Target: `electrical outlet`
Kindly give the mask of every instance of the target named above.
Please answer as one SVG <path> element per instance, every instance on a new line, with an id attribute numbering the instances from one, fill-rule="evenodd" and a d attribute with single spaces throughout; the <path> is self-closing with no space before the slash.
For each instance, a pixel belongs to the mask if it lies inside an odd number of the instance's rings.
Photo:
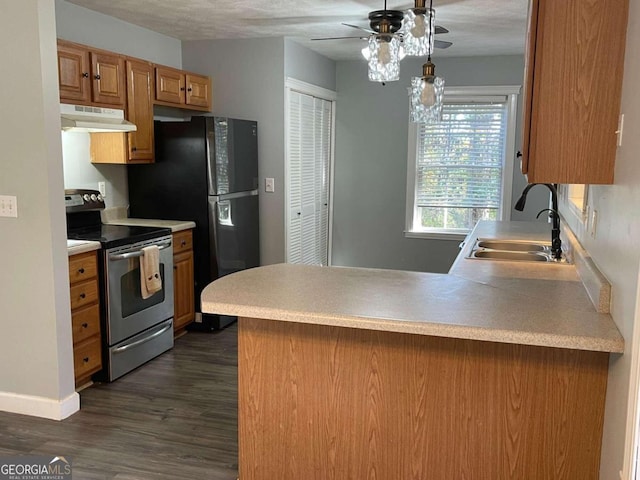
<path id="1" fill-rule="evenodd" d="M 17 208 L 17 196 L 12 196 L 0 195 L 0 217 L 11 217 L 16 218 L 18 217 Z"/>
<path id="2" fill-rule="evenodd" d="M 100 182 L 98 182 L 98 189 L 103 198 L 107 197 L 106 196 L 106 182 L 102 181 Z"/>
<path id="3" fill-rule="evenodd" d="M 274 178 L 265 178 L 265 192 L 269 192 L 271 193 L 275 191 L 275 185 Z"/>

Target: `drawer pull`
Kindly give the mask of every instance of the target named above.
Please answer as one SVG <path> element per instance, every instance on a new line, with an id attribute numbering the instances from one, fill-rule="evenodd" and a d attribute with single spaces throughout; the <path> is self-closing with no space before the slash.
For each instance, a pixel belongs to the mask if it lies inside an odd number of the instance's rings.
<path id="1" fill-rule="evenodd" d="M 86 294 L 85 293 L 81 293 L 80 296 L 81 300 L 82 299 L 86 298 Z"/>
<path id="2" fill-rule="evenodd" d="M 81 267 L 78 271 L 79 274 L 83 274 L 85 273 L 85 269 Z"/>
<path id="3" fill-rule="evenodd" d="M 89 357 L 84 357 L 83 360 L 84 363 L 88 363 L 89 361 Z"/>
<path id="4" fill-rule="evenodd" d="M 86 323 L 82 323 L 82 327 L 86 329 L 87 327 L 88 329 L 88 323 L 84 322 Z"/>
<path id="5" fill-rule="evenodd" d="M 181 240 L 181 245 L 182 247 L 186 246 L 187 243 L 184 239 L 182 242 Z"/>

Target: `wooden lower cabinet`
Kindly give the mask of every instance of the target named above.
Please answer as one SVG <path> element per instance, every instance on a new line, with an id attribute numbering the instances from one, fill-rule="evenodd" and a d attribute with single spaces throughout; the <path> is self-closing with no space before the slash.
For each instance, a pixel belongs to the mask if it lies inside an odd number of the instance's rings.
<path id="1" fill-rule="evenodd" d="M 91 376 L 102 368 L 100 314 L 99 295 L 97 272 L 97 253 L 94 251 L 69 257 L 69 274 L 71 305 L 75 383 L 78 388 L 90 380 Z"/>
<path id="2" fill-rule="evenodd" d="M 466 479 L 483 480 L 598 480 L 609 357 L 608 353 L 478 341 L 240 317 L 238 334 L 239 478 L 245 480 L 419 479 L 440 480 Z"/>
<path id="3" fill-rule="evenodd" d="M 184 330 L 186 326 L 194 321 L 195 317 L 194 290 L 194 262 L 191 230 L 185 230 L 173 234 L 174 270 L 174 334 L 178 334 Z"/>

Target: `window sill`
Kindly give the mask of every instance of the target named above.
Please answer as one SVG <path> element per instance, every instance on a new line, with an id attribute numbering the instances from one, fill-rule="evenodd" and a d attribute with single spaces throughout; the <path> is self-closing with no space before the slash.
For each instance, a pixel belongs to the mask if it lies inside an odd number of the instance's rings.
<path id="1" fill-rule="evenodd" d="M 460 241 L 465 239 L 470 231 L 463 232 L 457 231 L 439 231 L 441 232 L 433 231 L 405 231 L 404 234 L 405 238 L 433 239 L 442 240 Z"/>

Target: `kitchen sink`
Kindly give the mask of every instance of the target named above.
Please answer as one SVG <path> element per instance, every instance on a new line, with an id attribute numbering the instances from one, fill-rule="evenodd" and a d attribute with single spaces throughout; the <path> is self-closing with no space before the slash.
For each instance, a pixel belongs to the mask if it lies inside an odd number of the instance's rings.
<path id="1" fill-rule="evenodd" d="M 506 251 L 500 250 L 477 250 L 472 253 L 473 258 L 502 260 L 517 261 L 526 261 L 547 262 L 553 259 L 548 255 L 543 253 L 529 252 Z"/>
<path id="2" fill-rule="evenodd" d="M 564 259 L 559 262 L 553 258 L 549 244 L 544 242 L 538 243 L 525 241 L 490 239 L 477 239 L 468 257 L 472 259 L 494 260 L 526 262 L 536 262 L 566 263 L 568 262 Z"/>
<path id="3" fill-rule="evenodd" d="M 477 247 L 495 250 L 501 250 L 513 252 L 548 252 L 550 248 L 549 245 L 515 241 L 491 240 L 479 240 L 477 242 Z"/>

